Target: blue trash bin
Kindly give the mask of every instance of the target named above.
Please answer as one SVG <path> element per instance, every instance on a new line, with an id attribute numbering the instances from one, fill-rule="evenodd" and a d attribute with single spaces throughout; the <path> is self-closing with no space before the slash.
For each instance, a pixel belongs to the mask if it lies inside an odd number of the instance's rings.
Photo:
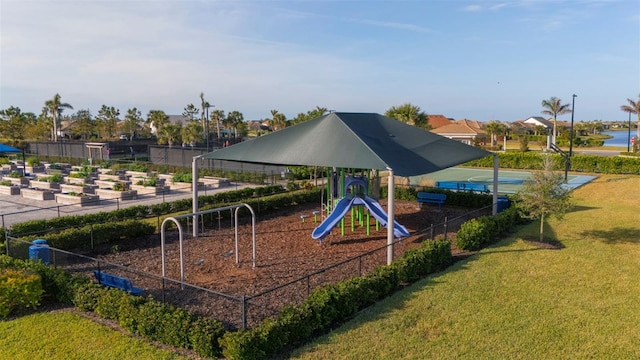
<path id="1" fill-rule="evenodd" d="M 498 196 L 497 201 L 497 212 L 499 213 L 505 210 L 510 207 L 510 202 L 507 196 Z"/>
<path id="2" fill-rule="evenodd" d="M 33 245 L 29 246 L 29 260 L 36 261 L 41 260 L 45 264 L 49 264 L 49 246 L 46 240 L 42 239 L 37 239 L 32 242 Z"/>

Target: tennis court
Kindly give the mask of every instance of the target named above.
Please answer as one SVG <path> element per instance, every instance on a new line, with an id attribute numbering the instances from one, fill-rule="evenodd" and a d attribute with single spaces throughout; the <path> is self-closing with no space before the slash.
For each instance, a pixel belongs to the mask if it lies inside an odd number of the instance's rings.
<path id="1" fill-rule="evenodd" d="M 486 184 L 489 191 L 493 190 L 493 169 L 481 169 L 453 167 L 425 175 L 410 177 L 410 185 L 434 185 L 439 182 L 442 183 L 459 183 Z M 498 177 L 498 193 L 503 193 L 505 194 L 514 193 L 521 188 L 525 180 L 531 178 L 531 172 L 525 171 L 503 170 L 499 168 Z M 591 181 L 597 177 L 593 176 L 568 174 L 566 187 L 567 186 L 573 189 L 577 188 Z"/>

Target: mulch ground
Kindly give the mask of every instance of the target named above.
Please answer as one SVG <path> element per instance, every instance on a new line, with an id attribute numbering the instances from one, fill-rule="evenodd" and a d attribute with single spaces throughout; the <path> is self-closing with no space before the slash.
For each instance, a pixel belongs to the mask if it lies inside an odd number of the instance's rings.
<path id="1" fill-rule="evenodd" d="M 273 292 L 268 298 L 252 300 L 253 310 L 268 306 L 268 316 L 289 301 L 297 302 L 303 300 L 309 288 L 359 275 L 386 263 L 387 230 L 381 226 L 376 231 L 375 220 L 371 218 L 368 236 L 365 226 L 356 225 L 352 232 L 350 215 L 346 216 L 345 235 L 341 234 L 339 226 L 320 242 L 311 238 L 312 231 L 322 221 L 320 213 L 316 223 L 312 212 L 321 210 L 318 204 L 308 204 L 294 207 L 266 215 L 258 214 L 256 222 L 256 262 L 254 268 L 252 257 L 253 252 L 251 218 L 244 218 L 238 228 L 239 239 L 237 255 L 235 249 L 235 231 L 230 219 L 221 220 L 219 226 L 205 229 L 205 233 L 196 238 L 191 237 L 190 231 L 185 231 L 183 245 L 185 282 L 235 297 L 251 297 L 270 289 L 305 277 L 317 271 L 369 252 L 379 249 L 359 262 L 352 262 L 315 276 L 304 286 L 291 286 L 280 292 Z M 416 202 L 396 201 L 395 219 L 412 233 L 423 232 L 405 239 L 394 246 L 394 257 L 398 257 L 406 250 L 417 246 L 431 236 L 428 227 L 467 213 L 469 209 L 445 207 L 440 211 L 434 206 L 425 205 L 421 209 Z M 98 256 L 100 259 L 158 275 L 162 275 L 160 238 L 156 234 L 133 245 L 121 244 L 116 251 Z M 166 271 L 169 278 L 180 279 L 180 251 L 177 231 L 171 231 L 165 235 Z M 220 316 L 221 311 L 216 311 L 211 304 L 184 298 L 176 300 L 184 306 L 202 307 L 199 312 Z M 459 222 L 447 227 L 447 238 L 454 239 Z M 147 289 L 153 285 L 146 286 L 136 279 L 133 283 Z M 236 306 L 226 303 L 223 307 L 228 311 Z M 256 322 L 262 315 L 252 314 Z M 453 253 L 461 253 L 454 246 Z M 301 291 L 305 294 L 291 294 Z M 442 235 L 443 229 L 436 233 Z M 300 216 L 306 216 L 303 222 Z M 235 320 L 228 321 L 237 324 Z"/>

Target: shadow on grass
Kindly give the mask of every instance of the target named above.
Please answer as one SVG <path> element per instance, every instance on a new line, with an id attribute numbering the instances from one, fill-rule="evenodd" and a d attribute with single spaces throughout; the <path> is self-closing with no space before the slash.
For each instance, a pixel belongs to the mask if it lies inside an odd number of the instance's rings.
<path id="1" fill-rule="evenodd" d="M 592 237 L 600 240 L 605 243 L 611 244 L 622 243 L 627 243 L 636 244 L 640 243 L 640 229 L 636 228 L 631 228 L 615 227 L 609 230 L 587 230 L 580 233 L 580 236 L 585 237 Z"/>
<path id="2" fill-rule="evenodd" d="M 597 207 L 581 206 L 577 205 L 579 206 L 573 206 L 570 210 L 569 212 L 572 212 L 587 211 L 589 210 L 600 209 Z"/>

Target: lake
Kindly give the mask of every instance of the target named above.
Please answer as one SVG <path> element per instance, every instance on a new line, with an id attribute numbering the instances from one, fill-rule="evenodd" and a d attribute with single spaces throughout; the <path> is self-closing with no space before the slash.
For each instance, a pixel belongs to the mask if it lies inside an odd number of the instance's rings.
<path id="1" fill-rule="evenodd" d="M 614 138 L 604 140 L 604 146 L 613 146 L 626 147 L 628 143 L 628 130 L 623 130 L 621 131 L 608 131 L 600 133 L 604 135 L 610 135 Z M 631 137 L 636 136 L 636 132 L 634 128 L 631 132 Z"/>

